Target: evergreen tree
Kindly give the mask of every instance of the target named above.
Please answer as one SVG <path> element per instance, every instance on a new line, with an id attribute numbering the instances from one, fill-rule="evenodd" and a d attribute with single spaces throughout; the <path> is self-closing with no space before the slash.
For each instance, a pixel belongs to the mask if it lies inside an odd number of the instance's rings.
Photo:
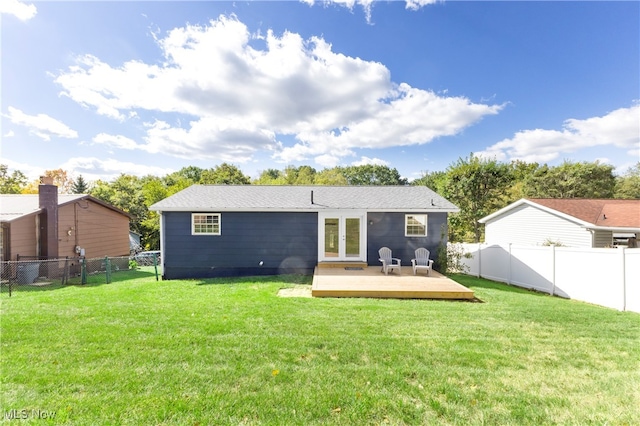
<path id="1" fill-rule="evenodd" d="M 88 193 L 89 189 L 89 187 L 87 183 L 84 179 L 82 175 L 79 175 L 77 179 L 73 182 L 71 189 L 72 194 L 84 194 Z"/>

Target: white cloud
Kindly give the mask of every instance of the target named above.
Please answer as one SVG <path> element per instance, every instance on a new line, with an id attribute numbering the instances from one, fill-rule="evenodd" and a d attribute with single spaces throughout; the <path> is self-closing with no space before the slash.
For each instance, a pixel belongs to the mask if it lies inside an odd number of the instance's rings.
<path id="1" fill-rule="evenodd" d="M 250 161 L 253 153 L 259 149 L 276 149 L 277 145 L 274 133 L 266 128 L 258 128 L 251 123 L 238 120 L 232 120 L 218 119 L 214 117 L 204 117 L 199 120 L 191 122 L 188 130 L 171 126 L 165 122 L 161 121 L 146 124 L 148 128 L 145 145 L 140 148 L 152 153 L 162 153 L 180 158 L 190 159 L 196 156 L 201 159 L 207 159 L 230 162 L 244 163 Z"/>
<path id="2" fill-rule="evenodd" d="M 320 1 L 312 0 L 299 0 L 302 2 L 312 6 L 319 3 L 325 6 L 331 4 L 345 7 L 352 10 L 355 5 L 361 6 L 365 14 L 367 22 L 371 22 L 371 17 L 372 7 L 375 0 L 318 0 Z M 405 8 L 411 10 L 417 10 L 428 5 L 434 4 L 438 2 L 438 0 L 405 0 Z"/>
<path id="3" fill-rule="evenodd" d="M 309 5 L 310 6 L 314 6 L 317 2 L 325 6 L 325 7 L 329 5 L 336 5 L 348 8 L 349 10 L 353 10 L 353 8 L 356 4 L 362 7 L 366 17 L 367 22 L 370 23 L 371 21 L 371 13 L 372 7 L 374 0 L 320 0 L 316 2 L 315 0 L 302 0 L 300 1 Z"/>
<path id="4" fill-rule="evenodd" d="M 438 2 L 440 0 L 406 0 L 406 9 L 415 10 L 417 10 L 428 5 L 434 4 Z"/>
<path id="5" fill-rule="evenodd" d="M 46 141 L 50 140 L 52 136 L 57 137 L 73 139 L 79 137 L 76 131 L 71 129 L 63 123 L 45 114 L 39 114 L 34 116 L 28 115 L 17 109 L 12 107 L 8 107 L 9 114 L 5 115 L 12 123 L 23 126 L 28 128 L 30 133 L 39 137 Z"/>
<path id="6" fill-rule="evenodd" d="M 61 168 L 69 173 L 69 175 L 75 177 L 82 174 L 85 179 L 89 181 L 101 180 L 110 181 L 116 178 L 121 174 L 127 174 L 142 177 L 147 175 L 162 176 L 169 174 L 176 171 L 170 168 L 155 167 L 136 163 L 119 161 L 114 159 L 101 159 L 93 157 L 75 157 L 69 159 L 64 163 L 54 167 L 50 167 L 46 169 L 29 164 L 13 161 L 7 158 L 2 158 L 2 163 L 7 165 L 10 171 L 18 170 L 25 174 L 30 182 L 43 175 L 46 170 L 56 169 Z"/>
<path id="7" fill-rule="evenodd" d="M 272 152 L 276 159 L 286 162 L 315 158 L 318 164 L 325 165 L 353 155 L 358 148 L 379 148 L 427 143 L 438 137 L 456 134 L 485 116 L 498 113 L 503 106 L 473 103 L 464 97 L 449 97 L 391 81 L 390 72 L 383 64 L 347 56 L 332 50 L 331 44 L 319 37 L 304 39 L 298 34 L 287 32 L 279 36 L 268 30 L 267 35 L 253 34 L 234 16 L 222 16 L 204 26 L 189 25 L 169 31 L 164 38 L 156 38 L 165 62 L 149 64 L 132 60 L 115 68 L 92 56 L 80 56 L 75 65 L 57 76 L 56 81 L 62 88 L 62 93 L 82 105 L 95 109 L 97 113 L 119 120 L 126 120 L 142 111 L 180 114 L 189 118 L 185 124 L 171 124 L 158 119 L 148 124 L 144 144 L 137 144 L 137 148 L 183 158 L 206 158 L 246 163 L 258 151 Z M 284 144 L 278 139 L 297 140 L 294 144 Z M 258 38 L 263 48 L 253 47 Z"/>
<path id="8" fill-rule="evenodd" d="M 74 176 L 82 174 L 85 179 L 89 181 L 102 180 L 109 181 L 115 179 L 121 174 L 135 175 L 140 177 L 148 175 L 163 176 L 173 172 L 174 170 L 166 168 L 150 166 L 129 162 L 125 162 L 112 159 L 101 159 L 93 157 L 76 157 L 70 159 L 60 166 L 63 169 L 68 171 Z"/>
<path id="9" fill-rule="evenodd" d="M 547 162 L 555 159 L 566 153 L 571 153 L 584 148 L 599 146 L 609 146 L 628 150 L 628 154 L 637 156 L 640 143 L 640 104 L 627 108 L 621 108 L 599 117 L 588 118 L 583 120 L 575 119 L 566 120 L 562 130 L 546 130 L 542 129 L 524 130 L 516 133 L 512 138 L 501 141 L 489 147 L 476 155 L 493 158 L 503 161 L 508 160 L 520 160 L 528 162 Z"/>
<path id="10" fill-rule="evenodd" d="M 27 177 L 30 182 L 38 178 L 44 174 L 45 170 L 44 168 L 37 167 L 30 164 L 25 163 L 17 162 L 3 156 L 2 160 L 2 164 L 6 164 L 10 173 L 16 170 L 21 172 Z"/>
<path id="11" fill-rule="evenodd" d="M 138 148 L 137 143 L 133 140 L 127 137 L 120 135 L 111 135 L 103 133 L 100 133 L 93 138 L 92 141 L 98 144 L 104 144 L 112 147 L 121 149 L 132 150 Z"/>
<path id="12" fill-rule="evenodd" d="M 602 164 L 608 164 L 613 165 L 613 163 L 609 158 L 605 157 L 599 157 L 601 158 L 596 158 L 593 160 Z"/>
<path id="13" fill-rule="evenodd" d="M 15 133 L 11 130 L 9 131 L 2 136 L 6 138 L 14 137 L 15 135 Z"/>
<path id="14" fill-rule="evenodd" d="M 8 14 L 13 15 L 22 21 L 26 21 L 34 17 L 37 13 L 37 9 L 35 5 L 31 4 L 26 4 L 21 2 L 17 0 L 2 0 L 0 3 L 0 14 Z"/>
<path id="15" fill-rule="evenodd" d="M 338 165 L 340 161 L 340 157 L 334 155 L 328 154 L 324 154 L 318 156 L 314 158 L 314 161 L 319 165 L 326 168 L 330 168 L 334 167 Z"/>
<path id="16" fill-rule="evenodd" d="M 355 161 L 351 163 L 351 164 L 355 166 L 368 165 L 372 165 L 389 166 L 389 164 L 387 161 L 377 158 L 371 158 L 364 156 L 358 161 Z"/>

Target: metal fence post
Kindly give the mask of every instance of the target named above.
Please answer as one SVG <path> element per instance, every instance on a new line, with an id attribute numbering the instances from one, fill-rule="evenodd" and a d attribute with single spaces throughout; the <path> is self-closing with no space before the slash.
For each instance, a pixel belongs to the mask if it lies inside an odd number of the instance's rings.
<path id="1" fill-rule="evenodd" d="M 87 277 L 86 264 L 86 260 L 85 258 L 81 258 L 80 260 L 81 268 L 81 284 L 87 284 Z"/>
<path id="2" fill-rule="evenodd" d="M 61 284 L 63 285 L 67 283 L 68 282 L 69 274 L 69 260 L 68 255 L 65 259 L 64 267 L 62 277 Z"/>
<path id="3" fill-rule="evenodd" d="M 153 262 L 155 273 L 155 277 L 157 282 L 158 281 L 158 277 L 157 260 L 157 254 L 155 253 L 153 253 Z"/>
<path id="4" fill-rule="evenodd" d="M 111 283 L 111 263 L 109 258 L 105 256 L 106 279 L 106 283 L 108 284 Z"/>

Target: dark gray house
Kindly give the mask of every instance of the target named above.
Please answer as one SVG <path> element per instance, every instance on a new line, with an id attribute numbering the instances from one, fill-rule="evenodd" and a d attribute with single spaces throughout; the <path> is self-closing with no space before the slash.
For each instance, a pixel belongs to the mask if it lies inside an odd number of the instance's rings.
<path id="1" fill-rule="evenodd" d="M 402 258 L 402 263 L 408 266 L 416 248 L 425 247 L 431 251 L 433 257 L 439 244 L 446 241 L 447 213 L 459 211 L 457 207 L 427 187 L 421 186 L 272 186 L 247 185 L 194 185 L 151 206 L 151 210 L 158 211 L 161 217 L 160 228 L 163 274 L 166 279 L 301 273 L 311 274 L 319 262 L 361 262 L 371 265 L 379 265 L 378 249 L 383 246 L 391 247 L 394 257 Z"/>

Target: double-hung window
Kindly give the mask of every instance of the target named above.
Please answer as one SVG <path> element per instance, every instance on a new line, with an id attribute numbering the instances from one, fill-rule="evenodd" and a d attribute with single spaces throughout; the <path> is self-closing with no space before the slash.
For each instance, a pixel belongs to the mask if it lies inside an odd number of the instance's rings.
<path id="1" fill-rule="evenodd" d="M 423 237 L 427 235 L 427 214 L 406 214 L 405 217 L 405 236 L 410 237 Z"/>
<path id="2" fill-rule="evenodd" d="M 218 213 L 192 213 L 192 235 L 221 235 L 221 215 Z"/>

